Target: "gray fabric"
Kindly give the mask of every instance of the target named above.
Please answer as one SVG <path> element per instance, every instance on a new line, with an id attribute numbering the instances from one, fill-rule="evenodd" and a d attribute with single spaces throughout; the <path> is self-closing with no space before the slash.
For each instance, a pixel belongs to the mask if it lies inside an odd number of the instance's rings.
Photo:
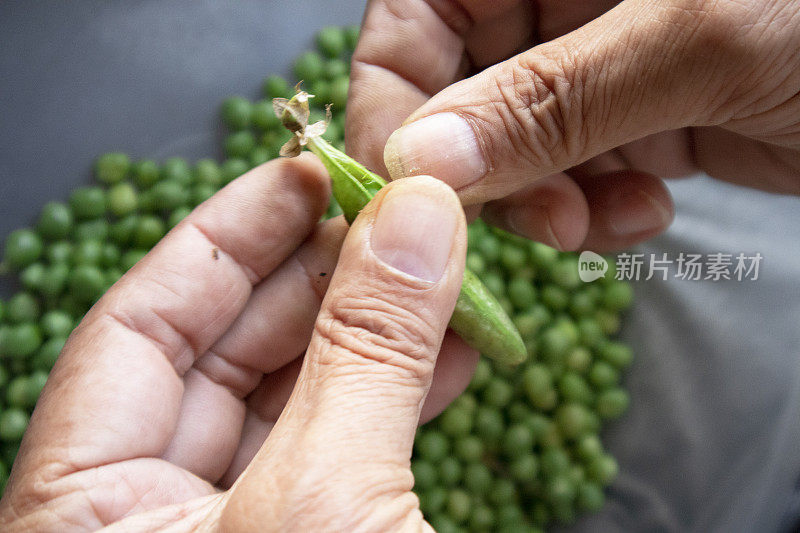
<path id="1" fill-rule="evenodd" d="M 609 504 L 600 514 L 580 520 L 575 531 L 694 531 L 775 532 L 789 530 L 800 506 L 796 484 L 800 470 L 800 369 L 798 360 L 800 301 L 800 200 L 782 198 L 700 178 L 670 183 L 678 205 L 678 217 L 670 232 L 640 248 L 645 253 L 714 252 L 760 252 L 764 257 L 758 282 L 641 281 L 636 285 L 637 303 L 626 319 L 623 335 L 635 347 L 638 359 L 625 379 L 633 400 L 629 414 L 606 431 L 606 441 L 620 462 L 622 474 L 609 493 Z M 191 0 L 110 2 L 91 0 L 77 2 L 5 0 L 0 7 L 0 237 L 32 218 L 46 200 L 65 197 L 72 188 L 87 181 L 91 159 L 101 152 L 118 148 L 138 157 L 184 156 L 194 158 L 218 153 L 220 137 L 214 112 L 223 97 L 237 92 L 255 98 L 262 75 L 287 71 L 289 59 L 310 46 L 312 32 L 323 25 L 359 22 L 364 1 L 238 1 L 234 3 Z M 0 292 L 7 296 L 12 288 L 0 285 Z"/>

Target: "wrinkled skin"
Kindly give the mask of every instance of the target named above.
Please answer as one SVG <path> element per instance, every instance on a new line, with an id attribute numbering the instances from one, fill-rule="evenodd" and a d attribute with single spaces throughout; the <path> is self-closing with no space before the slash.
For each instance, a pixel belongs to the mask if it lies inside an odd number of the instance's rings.
<path id="1" fill-rule="evenodd" d="M 384 143 L 400 125 L 443 112 L 457 113 L 473 128 L 488 171 L 472 185 L 458 186 L 463 173 L 439 154 L 455 153 L 443 142 L 423 142 L 431 150 L 406 154 L 415 171 L 432 175 L 454 185 L 473 217 L 480 211 L 488 222 L 562 249 L 612 250 L 626 247 L 661 233 L 673 219 L 673 204 L 661 178 L 680 177 L 703 171 L 719 179 L 774 192 L 799 194 L 800 186 L 800 0 L 546 0 L 370 0 L 353 66 L 347 125 L 348 154 L 384 173 Z M 393 178 L 406 175 L 395 168 Z"/>

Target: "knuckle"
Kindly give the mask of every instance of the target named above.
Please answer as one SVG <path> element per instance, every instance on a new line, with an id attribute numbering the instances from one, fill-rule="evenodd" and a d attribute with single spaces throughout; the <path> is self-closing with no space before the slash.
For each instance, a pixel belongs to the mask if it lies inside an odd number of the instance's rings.
<path id="1" fill-rule="evenodd" d="M 513 152 L 535 168 L 554 169 L 562 165 L 564 161 L 576 159 L 585 144 L 585 118 L 582 105 L 582 84 L 570 53 L 554 54 L 557 58 L 538 53 L 518 55 L 495 79 L 496 88 L 495 111 L 507 133 Z M 492 147 L 491 153 L 502 153 L 499 147 Z"/>
<path id="2" fill-rule="evenodd" d="M 321 357 L 340 357 L 331 353 L 343 351 L 355 357 L 358 362 L 376 362 L 397 367 L 417 379 L 427 379 L 432 372 L 434 356 L 438 349 L 438 334 L 432 324 L 402 305 L 389 302 L 376 294 L 339 298 L 334 305 L 323 310 L 316 323 L 316 332 L 331 348 Z"/>

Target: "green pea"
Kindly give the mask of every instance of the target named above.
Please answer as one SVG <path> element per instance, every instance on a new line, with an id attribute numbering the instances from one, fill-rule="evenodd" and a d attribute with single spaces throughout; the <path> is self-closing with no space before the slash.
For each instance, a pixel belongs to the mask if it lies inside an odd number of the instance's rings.
<path id="1" fill-rule="evenodd" d="M 79 265 L 70 273 L 69 280 L 69 285 L 70 293 L 78 300 L 84 302 L 93 302 L 102 295 L 103 290 L 105 286 L 105 280 L 102 272 L 97 266 L 91 265 Z"/>
<path id="2" fill-rule="evenodd" d="M 32 264 L 40 258 L 44 249 L 44 245 L 41 238 L 32 230 L 26 228 L 16 230 L 10 233 L 5 242 L 4 261 L 13 269 L 19 270 Z"/>
<path id="3" fill-rule="evenodd" d="M 271 149 L 263 146 L 255 146 L 251 151 L 248 158 L 250 165 L 254 167 L 259 166 L 273 159 L 273 155 Z"/>
<path id="4" fill-rule="evenodd" d="M 140 188 L 145 189 L 150 187 L 159 181 L 161 172 L 157 163 L 152 160 L 141 160 L 136 162 L 132 165 L 131 172 L 134 184 Z"/>
<path id="5" fill-rule="evenodd" d="M 568 307 L 570 313 L 576 318 L 587 317 L 591 316 L 595 309 L 596 302 L 591 292 L 583 290 L 575 293 L 571 295 Z"/>
<path id="6" fill-rule="evenodd" d="M 349 75 L 350 68 L 347 62 L 337 57 L 326 62 L 324 68 L 324 75 L 325 79 L 330 80 L 343 76 Z"/>
<path id="7" fill-rule="evenodd" d="M 551 263 L 548 271 L 549 277 L 556 285 L 568 290 L 573 290 L 582 284 L 579 275 L 577 261 L 574 256 L 561 257 L 555 262 Z"/>
<path id="8" fill-rule="evenodd" d="M 293 70 L 296 78 L 308 84 L 321 77 L 322 77 L 324 68 L 324 61 L 318 53 L 309 51 L 303 54 L 295 61 Z"/>
<path id="9" fill-rule="evenodd" d="M 7 355 L 13 358 L 23 358 L 32 354 L 38 350 L 42 343 L 42 334 L 40 328 L 35 324 L 30 322 L 5 327 L 0 338 L 0 353 Z"/>
<path id="10" fill-rule="evenodd" d="M 223 101 L 221 108 L 221 116 L 224 123 L 227 127 L 235 131 L 247 128 L 251 124 L 252 110 L 252 104 L 248 99 L 238 96 L 232 96 Z"/>
<path id="11" fill-rule="evenodd" d="M 557 408 L 555 414 L 555 420 L 561 434 L 568 439 L 573 439 L 585 433 L 589 428 L 589 413 L 584 405 L 577 403 L 564 403 Z"/>
<path id="12" fill-rule="evenodd" d="M 607 454 L 603 454 L 590 460 L 586 466 L 586 474 L 589 479 L 598 483 L 603 486 L 610 484 L 615 479 L 618 474 L 619 468 L 615 459 L 611 456 Z"/>
<path id="13" fill-rule="evenodd" d="M 344 54 L 347 47 L 347 37 L 343 28 L 335 26 L 330 26 L 324 28 L 317 33 L 316 38 L 316 42 L 317 46 L 322 53 L 329 58 L 336 58 Z"/>
<path id="14" fill-rule="evenodd" d="M 69 199 L 69 204 L 75 218 L 79 220 L 95 219 L 104 215 L 106 207 L 106 198 L 104 190 L 98 187 L 81 187 L 72 192 Z"/>
<path id="15" fill-rule="evenodd" d="M 466 435 L 471 431 L 473 421 L 471 414 L 463 409 L 459 409 L 451 407 L 442 413 L 438 420 L 440 429 L 447 435 L 453 437 L 461 437 Z"/>
<path id="16" fill-rule="evenodd" d="M 576 346 L 567 353 L 564 361 L 567 369 L 579 373 L 585 372 L 591 364 L 592 360 L 591 352 L 583 346 Z"/>
<path id="17" fill-rule="evenodd" d="M 344 30 L 347 45 L 350 50 L 354 50 L 358 41 L 359 37 L 360 28 L 357 26 L 347 26 Z"/>
<path id="18" fill-rule="evenodd" d="M 329 95 L 330 99 L 330 102 L 336 110 L 344 110 L 346 106 L 349 90 L 349 78 L 346 76 L 342 76 L 335 79 L 331 82 Z"/>
<path id="19" fill-rule="evenodd" d="M 69 207 L 65 204 L 61 202 L 49 202 L 43 207 L 38 220 L 36 228 L 40 235 L 46 239 L 51 240 L 63 239 L 69 235 L 74 221 L 72 213 Z"/>
<path id="20" fill-rule="evenodd" d="M 124 247 L 128 245 L 131 242 L 134 230 L 138 224 L 138 217 L 135 215 L 129 215 L 110 225 L 109 230 L 109 236 L 110 240 L 119 246 Z"/>
<path id="21" fill-rule="evenodd" d="M 248 130 L 244 130 L 229 134 L 224 141 L 224 151 L 227 157 L 232 158 L 247 158 L 252 150 L 256 145 L 256 139 L 252 132 Z"/>
<path id="22" fill-rule="evenodd" d="M 605 309 L 598 309 L 594 315 L 595 320 L 597 321 L 601 329 L 605 335 L 613 335 L 619 332 L 620 326 L 620 320 L 619 316 L 616 312 Z"/>
<path id="23" fill-rule="evenodd" d="M 438 474 L 436 469 L 431 462 L 419 459 L 415 459 L 411 465 L 411 470 L 414 477 L 414 490 L 425 490 L 436 486 L 438 479 Z"/>
<path id="24" fill-rule="evenodd" d="M 58 306 L 62 309 L 74 316 L 81 317 L 89 310 L 90 303 L 79 299 L 74 295 L 70 293 L 66 293 L 61 296 L 58 301 Z"/>
<path id="25" fill-rule="evenodd" d="M 492 375 L 491 363 L 486 358 L 481 358 L 478 362 L 468 389 L 474 391 L 483 389 L 488 383 Z"/>
<path id="26" fill-rule="evenodd" d="M 309 86 L 309 90 L 310 94 L 314 95 L 314 101 L 316 104 L 325 105 L 330 103 L 331 95 L 331 82 L 321 78 L 313 81 Z"/>
<path id="27" fill-rule="evenodd" d="M 574 347 L 576 340 L 576 335 L 572 335 L 570 331 L 563 327 L 557 325 L 553 325 L 544 330 L 539 339 L 539 349 L 542 355 L 549 361 L 563 361 L 567 353 Z"/>
<path id="28" fill-rule="evenodd" d="M 28 391 L 29 385 L 27 376 L 18 376 L 10 381 L 5 392 L 5 401 L 10 407 L 24 409 L 30 407 Z"/>
<path id="29" fill-rule="evenodd" d="M 510 242 L 501 243 L 499 254 L 499 260 L 501 265 L 509 271 L 516 271 L 522 268 L 528 262 L 528 255 L 524 249 Z"/>
<path id="30" fill-rule="evenodd" d="M 48 337 L 67 337 L 71 332 L 74 326 L 74 319 L 70 314 L 64 311 L 56 309 L 49 311 L 42 316 L 40 323 L 43 333 Z"/>
<path id="31" fill-rule="evenodd" d="M 548 505 L 541 501 L 537 501 L 532 505 L 531 514 L 532 519 L 535 524 L 542 526 L 548 523 L 551 519 L 551 514 Z"/>
<path id="32" fill-rule="evenodd" d="M 107 221 L 101 218 L 102 219 L 97 219 L 80 222 L 73 227 L 73 238 L 78 241 L 94 240 L 99 241 L 103 241 L 108 237 L 109 225 Z"/>
<path id="33" fill-rule="evenodd" d="M 462 531 L 458 524 L 452 520 L 449 516 L 442 514 L 435 514 L 430 517 L 430 522 L 434 529 L 438 533 L 459 533 Z"/>
<path id="34" fill-rule="evenodd" d="M 143 259 L 149 250 L 135 249 L 124 252 L 120 260 L 120 268 L 126 272 L 132 268 L 138 262 Z"/>
<path id="35" fill-rule="evenodd" d="M 94 167 L 94 174 L 96 179 L 101 182 L 107 184 L 113 184 L 121 182 L 127 177 L 131 167 L 131 163 L 130 159 L 126 154 L 117 152 L 110 152 L 102 155 L 96 159 Z"/>
<path id="36" fill-rule="evenodd" d="M 454 457 L 444 457 L 439 463 L 438 474 L 440 482 L 443 486 L 450 488 L 455 486 L 462 480 L 463 470 L 461 463 Z"/>
<path id="37" fill-rule="evenodd" d="M 111 266 L 105 271 L 104 275 L 106 287 L 109 288 L 117 282 L 124 274 L 122 270 L 116 266 Z"/>
<path id="38" fill-rule="evenodd" d="M 121 217 L 127 216 L 135 211 L 138 205 L 137 193 L 132 184 L 128 182 L 124 182 L 113 185 L 110 189 L 107 196 L 108 210 L 116 216 Z"/>
<path id="39" fill-rule="evenodd" d="M 633 359 L 633 353 L 630 347 L 620 342 L 612 341 L 607 341 L 598 346 L 598 354 L 600 358 L 618 369 L 623 369 L 629 366 Z"/>
<path id="40" fill-rule="evenodd" d="M 35 371 L 28 377 L 28 386 L 27 391 L 28 397 L 27 401 L 29 406 L 31 407 L 35 406 L 39 398 L 48 378 L 48 373 L 41 371 Z"/>
<path id="41" fill-rule="evenodd" d="M 86 240 L 78 243 L 73 249 L 72 261 L 74 265 L 98 265 L 102 259 L 103 245 L 101 241 L 97 240 Z"/>
<path id="42" fill-rule="evenodd" d="M 438 485 L 429 488 L 420 495 L 420 507 L 425 516 L 428 517 L 442 510 L 446 503 L 448 495 L 448 490 L 444 487 Z"/>
<path id="43" fill-rule="evenodd" d="M 484 284 L 495 297 L 503 297 L 506 293 L 506 287 L 502 275 L 496 272 L 488 271 L 481 277 Z"/>
<path id="44" fill-rule="evenodd" d="M 508 295 L 512 303 L 516 309 L 527 309 L 536 303 L 536 290 L 533 284 L 529 281 L 525 279 L 516 277 L 511 279 L 508 285 Z"/>
<path id="45" fill-rule="evenodd" d="M 503 417 L 498 410 L 487 406 L 479 406 L 476 411 L 474 424 L 475 432 L 478 436 L 482 438 L 485 443 L 491 443 L 498 442 L 504 433 L 505 428 Z"/>
<path id="46" fill-rule="evenodd" d="M 191 201 L 192 205 L 196 206 L 204 202 L 209 199 L 214 195 L 216 191 L 214 187 L 210 185 L 204 184 L 198 184 L 194 185 L 191 191 Z"/>
<path id="47" fill-rule="evenodd" d="M 589 380 L 596 388 L 601 389 L 607 388 L 616 385 L 619 381 L 619 372 L 614 367 L 603 361 L 596 361 L 590 368 L 588 376 Z"/>
<path id="48" fill-rule="evenodd" d="M 566 451 L 559 447 L 549 447 L 548 449 L 544 450 L 541 456 L 541 468 L 545 476 L 552 477 L 565 473 L 569 468 L 571 463 L 569 456 Z"/>
<path id="49" fill-rule="evenodd" d="M 576 441 L 574 450 L 578 457 L 585 461 L 589 461 L 601 456 L 603 453 L 602 443 L 597 435 L 589 434 L 581 437 Z"/>
<path id="50" fill-rule="evenodd" d="M 38 320 L 41 310 L 38 300 L 31 294 L 27 292 L 18 292 L 6 302 L 4 314 L 7 322 L 11 324 L 19 324 L 25 322 L 32 322 Z"/>
<path id="51" fill-rule="evenodd" d="M 598 415 L 605 419 L 617 419 L 627 410 L 630 400 L 628 393 L 623 389 L 614 387 L 603 391 L 597 396 L 596 410 Z"/>
<path id="52" fill-rule="evenodd" d="M 506 409 L 506 413 L 507 417 L 510 422 L 523 422 L 531 412 L 530 406 L 522 401 L 513 401 Z"/>
<path id="53" fill-rule="evenodd" d="M 502 407 L 508 404 L 511 400 L 513 396 L 513 388 L 506 380 L 499 378 L 492 378 L 482 392 L 482 400 L 487 405 L 495 407 Z"/>
<path id="54" fill-rule="evenodd" d="M 64 289 L 70 269 L 69 265 L 65 262 L 59 262 L 47 268 L 43 275 L 39 288 L 39 291 L 43 296 L 52 298 L 60 295 Z"/>
<path id="55" fill-rule="evenodd" d="M 521 482 L 532 481 L 536 476 L 539 469 L 539 461 L 533 453 L 527 453 L 514 457 L 508 465 L 508 470 L 512 479 Z"/>
<path id="56" fill-rule="evenodd" d="M 522 423 L 517 423 L 512 425 L 507 429 L 503 438 L 502 445 L 504 453 L 509 457 L 513 458 L 531 452 L 533 447 L 534 437 L 531 429 Z"/>
<path id="57" fill-rule="evenodd" d="M 455 456 L 462 461 L 467 463 L 480 461 L 482 459 L 484 451 L 484 445 L 479 437 L 472 435 L 468 435 L 455 441 L 454 450 Z"/>
<path id="58" fill-rule="evenodd" d="M 102 245 L 100 261 L 100 265 L 105 268 L 109 268 L 118 264 L 121 257 L 121 252 L 119 248 L 112 243 L 106 243 Z"/>
<path id="59" fill-rule="evenodd" d="M 73 250 L 73 246 L 71 242 L 64 240 L 58 241 L 51 244 L 46 248 L 44 255 L 50 264 L 69 263 L 71 260 Z"/>
<path id="60" fill-rule="evenodd" d="M 291 88 L 285 78 L 277 75 L 270 75 L 263 80 L 262 87 L 262 93 L 269 99 L 282 97 L 287 98 L 291 95 Z"/>
<path id="61" fill-rule="evenodd" d="M 555 311 L 561 311 L 565 309 L 569 303 L 569 293 L 559 286 L 552 284 L 548 284 L 543 286 L 540 292 L 542 302 L 549 308 Z"/>
<path id="62" fill-rule="evenodd" d="M 163 164 L 160 178 L 163 180 L 170 180 L 185 186 L 190 184 L 193 180 L 194 176 L 190 165 L 184 158 L 178 157 L 170 157 Z"/>
<path id="63" fill-rule="evenodd" d="M 553 381 L 551 372 L 544 364 L 530 364 L 523 372 L 521 378 L 522 389 L 535 406 L 539 397 L 553 389 Z"/>
<path id="64" fill-rule="evenodd" d="M 488 500 L 495 505 L 507 504 L 516 502 L 518 498 L 517 490 L 516 486 L 512 480 L 506 477 L 495 477 L 492 482 L 492 486 L 487 496 Z"/>
<path id="65" fill-rule="evenodd" d="M 170 215 L 168 219 L 167 226 L 171 229 L 177 225 L 192 212 L 191 208 L 184 206 L 175 209 Z"/>
<path id="66" fill-rule="evenodd" d="M 253 126 L 257 129 L 264 132 L 275 132 L 280 130 L 281 126 L 280 120 L 278 118 L 275 114 L 272 102 L 265 99 L 254 103 L 252 107 L 252 114 L 251 118 Z"/>
<path id="67" fill-rule="evenodd" d="M 416 440 L 415 445 L 417 452 L 421 458 L 426 459 L 435 463 L 440 461 L 449 454 L 450 447 L 450 443 L 447 437 L 441 432 L 433 430 L 428 430 L 419 435 Z"/>
<path id="68" fill-rule="evenodd" d="M 580 318 L 578 323 L 578 327 L 581 343 L 590 348 L 598 346 L 605 340 L 605 335 L 597 320 L 591 317 Z"/>
<path id="69" fill-rule="evenodd" d="M 469 526 L 471 531 L 486 531 L 491 529 L 494 524 L 494 511 L 488 506 L 484 504 L 478 504 L 473 508 L 469 518 Z"/>
<path id="70" fill-rule="evenodd" d="M 558 251 L 553 248 L 538 242 L 531 242 L 529 245 L 529 253 L 532 261 L 535 266 L 541 269 L 546 269 L 556 262 L 558 259 L 559 255 Z"/>
<path id="71" fill-rule="evenodd" d="M 151 190 L 153 205 L 156 210 L 172 210 L 188 204 L 190 199 L 190 192 L 186 185 L 178 181 L 164 180 L 155 185 Z M 135 229 L 134 231 L 134 240 L 135 238 Z"/>
<path id="72" fill-rule="evenodd" d="M 558 390 L 564 400 L 571 402 L 575 402 L 585 404 L 590 404 L 594 399 L 594 395 L 589 385 L 582 376 L 572 371 L 568 371 L 563 374 L 559 380 L 558 385 Z"/>
<path id="73" fill-rule="evenodd" d="M 472 501 L 469 495 L 466 491 L 459 489 L 454 489 L 449 492 L 446 508 L 449 516 L 457 523 L 463 523 L 468 519 L 472 505 Z"/>
<path id="74" fill-rule="evenodd" d="M 628 308 L 632 303 L 634 294 L 632 286 L 627 282 L 611 279 L 604 288 L 602 299 L 602 305 L 608 309 L 614 311 L 620 311 Z"/>
<path id="75" fill-rule="evenodd" d="M 29 421 L 29 417 L 23 410 L 16 408 L 11 408 L 3 411 L 0 415 L 0 439 L 7 442 L 19 441 L 23 436 Z"/>
<path id="76" fill-rule="evenodd" d="M 39 262 L 30 265 L 21 271 L 19 275 L 20 282 L 25 289 L 29 291 L 38 292 L 42 282 L 46 269 L 43 263 Z"/>
<path id="77" fill-rule="evenodd" d="M 148 249 L 154 246 L 166 233 L 166 227 L 164 222 L 161 218 L 149 215 L 141 216 L 135 229 L 133 235 L 133 243 L 136 247 Z"/>
<path id="78" fill-rule="evenodd" d="M 194 169 L 194 182 L 198 184 L 204 184 L 217 187 L 222 183 L 222 174 L 219 164 L 213 159 L 206 158 L 196 161 Z"/>
<path id="79" fill-rule="evenodd" d="M 466 267 L 468 268 L 476 274 L 480 276 L 486 271 L 486 262 L 482 255 L 477 252 L 472 251 L 468 251 L 466 258 Z"/>
<path id="80" fill-rule="evenodd" d="M 42 345 L 31 358 L 31 364 L 34 369 L 49 372 L 55 363 L 66 342 L 66 337 L 59 338 L 51 338 Z"/>
<path id="81" fill-rule="evenodd" d="M 590 512 L 595 512 L 601 509 L 605 502 L 604 494 L 601 486 L 595 482 L 587 481 L 583 481 L 578 487 L 577 497 L 576 502 L 578 507 L 582 510 Z"/>

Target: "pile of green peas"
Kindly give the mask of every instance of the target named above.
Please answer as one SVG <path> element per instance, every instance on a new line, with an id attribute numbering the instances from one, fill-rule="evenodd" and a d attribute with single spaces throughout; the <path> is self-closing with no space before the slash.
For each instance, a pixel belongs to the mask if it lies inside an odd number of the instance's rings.
<path id="1" fill-rule="evenodd" d="M 439 532 L 478 531 L 536 532 L 553 522 L 570 523 L 579 512 L 598 510 L 604 503 L 603 489 L 617 474 L 617 464 L 603 447 L 598 433 L 604 422 L 621 416 L 629 404 L 628 394 L 620 385 L 621 374 L 632 361 L 631 348 L 611 339 L 620 328 L 620 313 L 632 303 L 631 286 L 614 280 L 613 269 L 597 282 L 584 283 L 578 278 L 577 257 L 494 229 L 479 221 L 470 226 L 467 264 L 499 299 L 524 338 L 530 357 L 521 367 L 505 367 L 482 357 L 468 390 L 436 419 L 418 430 L 411 467 L 423 513 Z M 121 151 L 101 155 L 94 164 L 95 184 L 75 189 L 67 200 L 46 203 L 33 226 L 14 231 L 6 238 L 2 267 L 16 275 L 21 289 L 0 305 L 0 491 L 5 483 L 31 413 L 49 373 L 73 328 L 99 297 L 196 206 L 244 172 L 274 158 L 289 136 L 273 113 L 272 98 L 293 96 L 294 88 L 285 77 L 270 75 L 262 82 L 263 99 L 254 101 L 238 95 L 225 99 L 219 112 L 228 131 L 222 142 L 223 158 L 190 162 L 178 156 L 159 162 L 147 159 L 133 161 Z M 317 50 L 302 53 L 293 64 L 294 75 L 312 95 L 312 121 L 325 119 L 325 104 L 332 103 L 332 118 L 324 138 L 343 150 L 345 107 L 349 82 L 350 57 L 358 37 L 358 27 L 327 27 L 316 35 Z M 332 200 L 326 218 L 342 213 Z"/>

